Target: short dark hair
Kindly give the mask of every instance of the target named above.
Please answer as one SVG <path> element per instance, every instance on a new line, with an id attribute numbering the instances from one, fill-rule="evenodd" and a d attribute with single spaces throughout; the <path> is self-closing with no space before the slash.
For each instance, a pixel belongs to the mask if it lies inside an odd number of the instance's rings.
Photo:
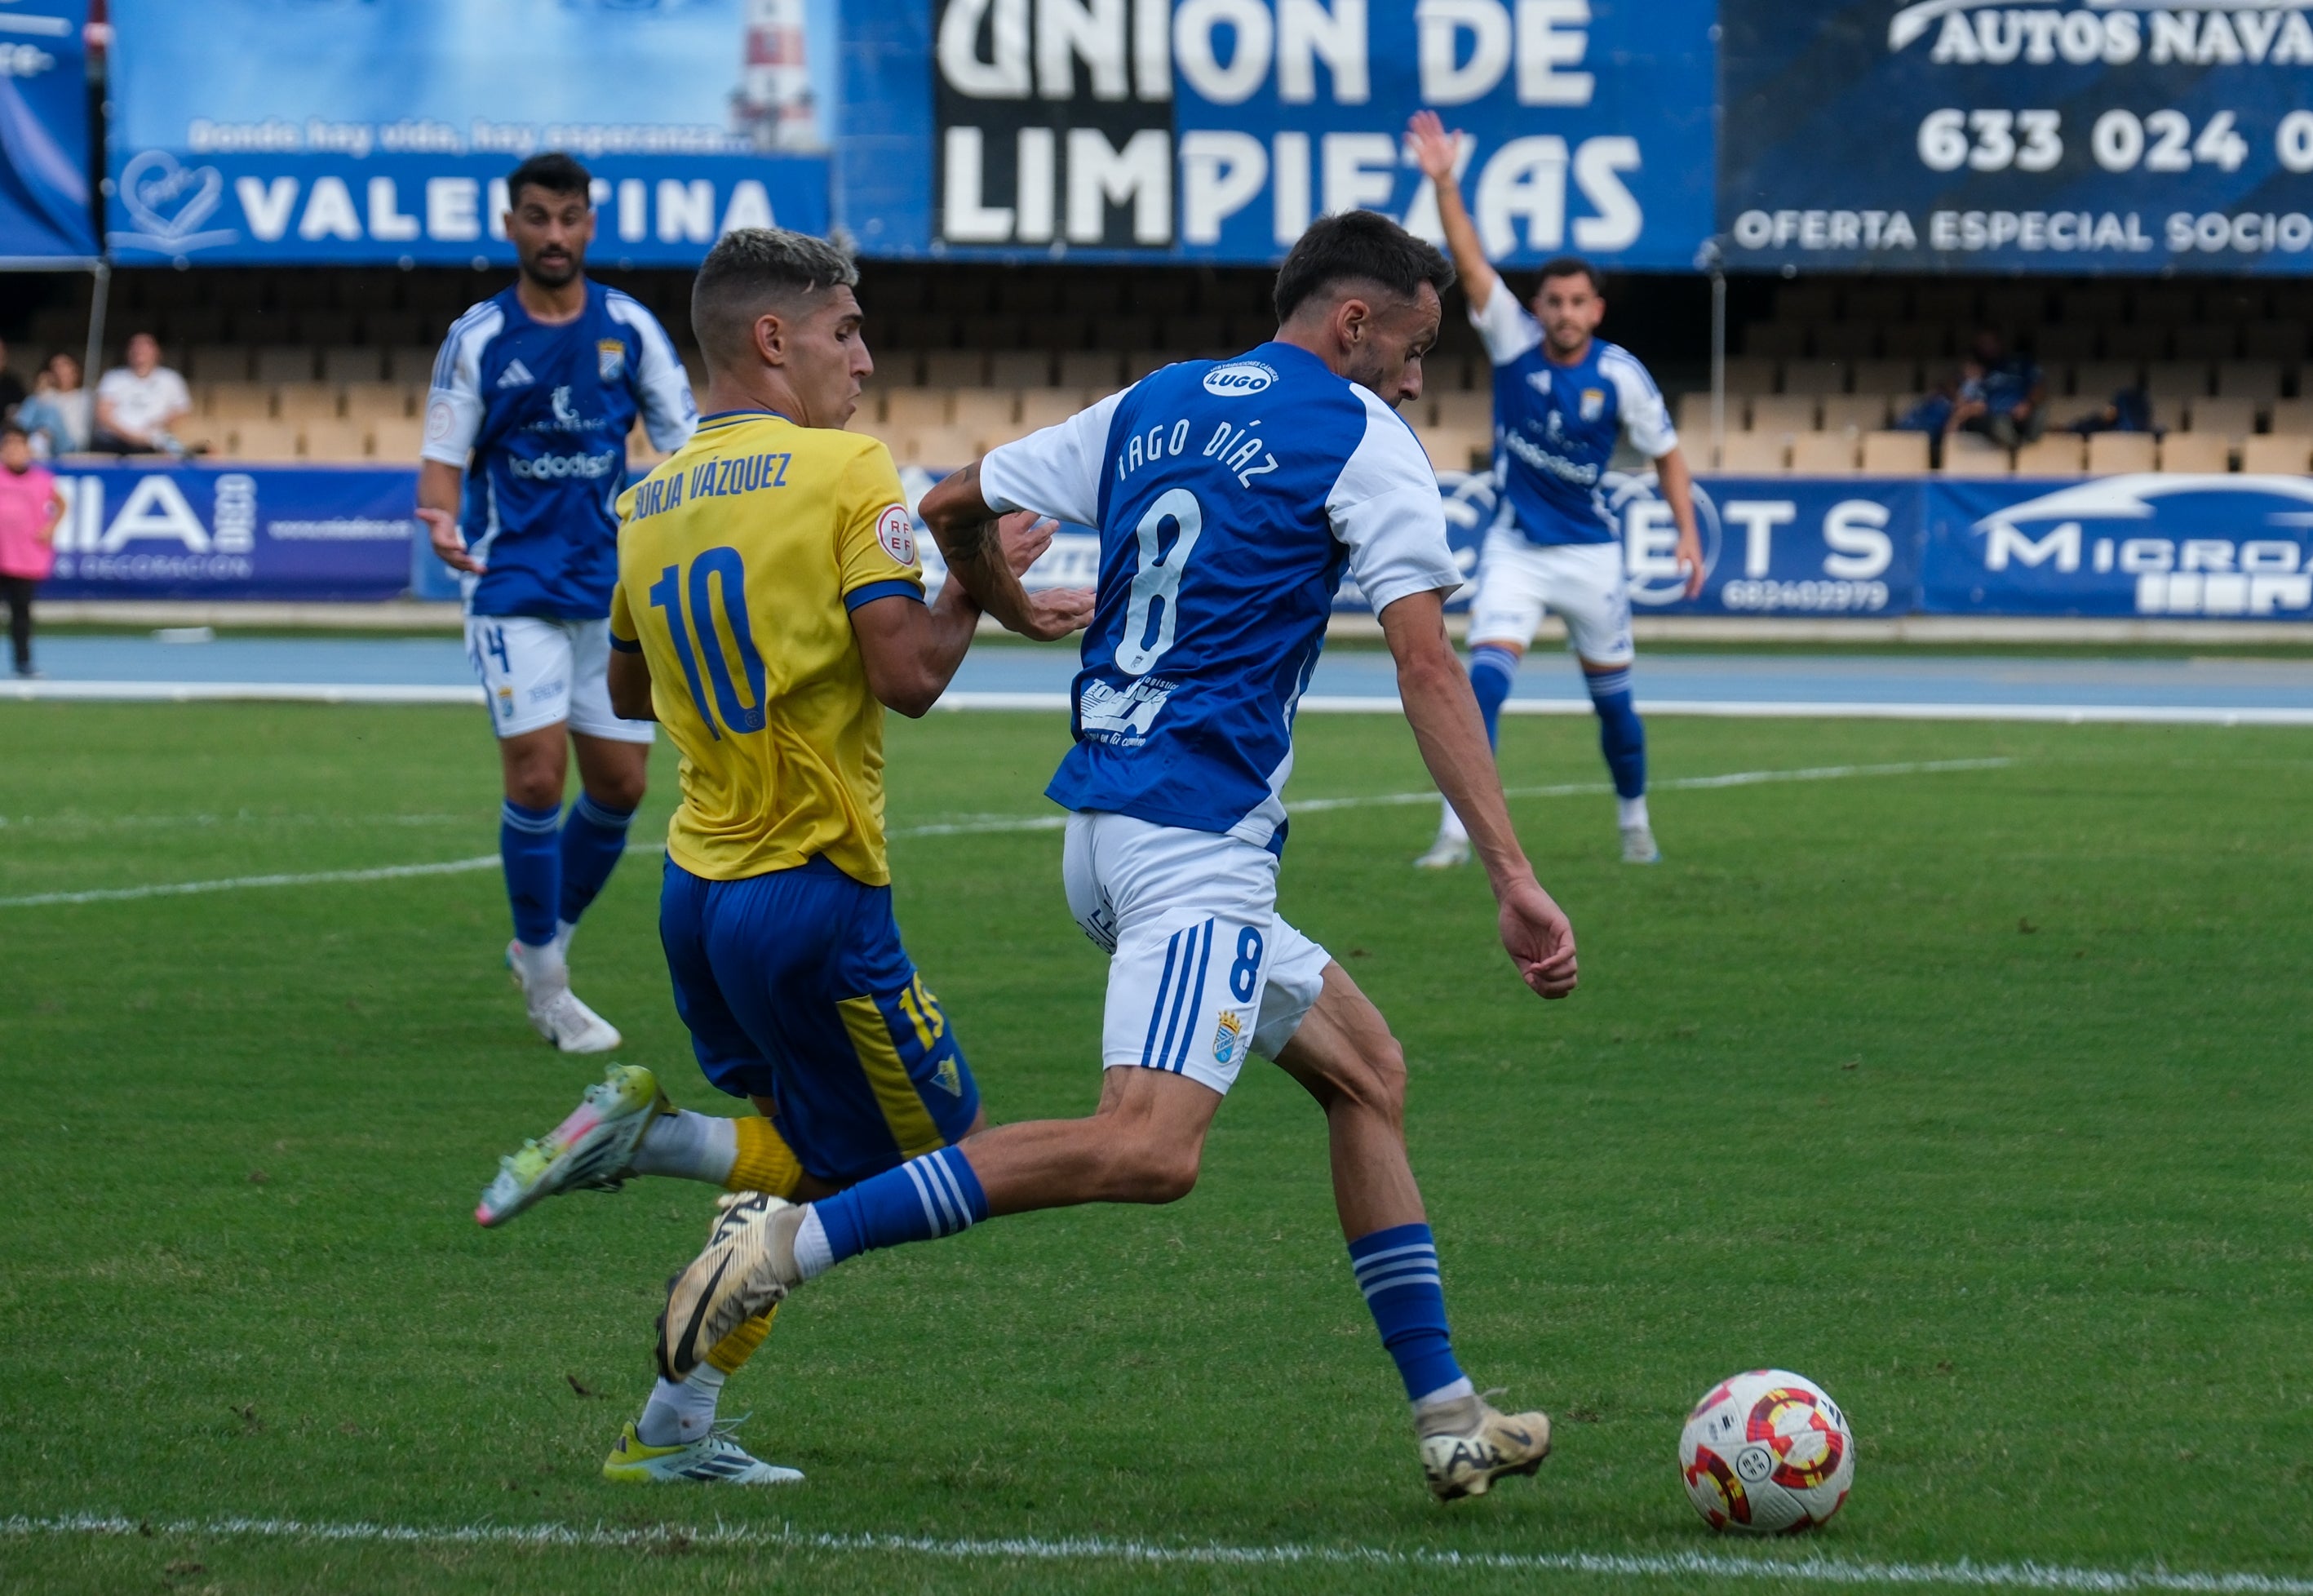
<path id="1" fill-rule="evenodd" d="M 1603 280 L 1596 268 L 1585 258 L 1574 255 L 1562 255 L 1546 261 L 1540 269 L 1536 282 L 1535 293 L 1539 293 L 1543 286 L 1553 279 L 1581 275 L 1587 279 L 1593 293 L 1603 296 Z"/>
<path id="2" fill-rule="evenodd" d="M 592 176 L 585 167 L 566 152 L 549 151 L 527 158 L 515 168 L 507 179 L 508 204 L 518 204 L 523 188 L 533 185 L 558 197 L 575 194 L 591 197 Z"/>
<path id="3" fill-rule="evenodd" d="M 28 428 L 14 421 L 10 421 L 0 424 L 0 441 L 4 441 L 10 436 L 23 438 L 29 442 L 30 435 Z"/>
<path id="4" fill-rule="evenodd" d="M 1371 211 L 1353 210 L 1319 219 L 1305 231 L 1279 270 L 1274 293 L 1274 308 L 1280 322 L 1288 321 L 1303 304 L 1337 284 L 1369 280 L 1401 296 L 1412 298 L 1425 281 L 1442 294 L 1456 280 L 1453 264 L 1438 248 L 1411 234 L 1385 216 Z"/>
<path id="5" fill-rule="evenodd" d="M 718 365 L 758 315 L 778 304 L 840 287 L 857 287 L 858 269 L 849 252 L 841 246 L 810 234 L 779 228 L 739 228 L 728 233 L 709 250 L 695 278 L 691 303 L 691 329 L 710 366 Z"/>

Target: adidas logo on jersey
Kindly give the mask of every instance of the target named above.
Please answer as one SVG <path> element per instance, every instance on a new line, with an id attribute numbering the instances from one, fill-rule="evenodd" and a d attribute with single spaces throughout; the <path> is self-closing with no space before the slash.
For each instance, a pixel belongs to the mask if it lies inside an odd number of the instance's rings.
<path id="1" fill-rule="evenodd" d="M 494 386 L 500 390 L 506 390 L 533 384 L 537 380 L 518 357 L 509 362 Z"/>

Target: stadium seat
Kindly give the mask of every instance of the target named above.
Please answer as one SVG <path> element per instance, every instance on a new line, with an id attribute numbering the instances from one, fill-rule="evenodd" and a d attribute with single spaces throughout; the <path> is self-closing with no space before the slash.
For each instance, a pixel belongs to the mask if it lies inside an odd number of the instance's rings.
<path id="1" fill-rule="evenodd" d="M 1755 431 L 1729 434 L 1723 442 L 1719 470 L 1735 474 L 1781 474 L 1788 469 L 1789 438 L 1783 435 Z"/>
<path id="2" fill-rule="evenodd" d="M 339 410 L 339 391 L 335 385 L 321 382 L 305 381 L 279 383 L 275 391 L 275 413 L 284 419 L 301 419 L 337 417 Z"/>
<path id="3" fill-rule="evenodd" d="M 1480 468 L 1481 458 L 1490 448 L 1490 440 L 1482 442 L 1479 436 L 1464 428 L 1452 426 L 1425 426 L 1413 428 L 1434 469 L 1440 471 L 1467 472 Z"/>
<path id="4" fill-rule="evenodd" d="M 312 381 L 316 369 L 315 352 L 307 347 L 294 345 L 268 345 L 256 349 L 252 373 L 258 381 L 278 384 Z"/>
<path id="5" fill-rule="evenodd" d="M 1884 357 L 1901 357 L 1940 363 L 1948 359 L 1951 352 L 1951 333 L 1949 328 L 1940 323 L 1911 323 L 1884 327 L 1882 331 L 1881 344 Z"/>
<path id="6" fill-rule="evenodd" d="M 1103 395 L 1082 390 L 1051 388 L 1024 389 L 1019 395 L 1018 419 L 1025 433 L 1058 424 L 1086 408 Z"/>
<path id="7" fill-rule="evenodd" d="M 352 345 L 356 339 L 356 320 L 350 313 L 335 310 L 304 310 L 295 318 L 296 336 L 301 342 L 309 346 Z"/>
<path id="8" fill-rule="evenodd" d="M 409 344 L 393 347 L 387 350 L 385 376 L 389 381 L 422 387 L 430 385 L 432 372 L 439 345 Z"/>
<path id="9" fill-rule="evenodd" d="M 2135 388 L 2140 382 L 2141 367 L 2137 362 L 2108 359 L 2079 363 L 2072 368 L 2071 390 L 2072 393 L 2100 404 L 2108 402 L 2115 394 Z"/>
<path id="10" fill-rule="evenodd" d="M 979 439 L 972 430 L 954 427 L 914 428 L 901 434 L 893 454 L 900 463 L 937 471 L 951 471 L 970 463 L 981 451 Z"/>
<path id="11" fill-rule="evenodd" d="M 1158 329 L 1167 348 L 1186 355 L 1211 355 L 1220 352 L 1228 340 L 1227 322 L 1224 317 L 1213 314 L 1183 314 L 1164 318 Z"/>
<path id="12" fill-rule="evenodd" d="M 366 422 L 332 416 L 304 420 L 302 425 L 304 455 L 311 460 L 332 463 L 360 462 L 365 456 L 370 429 Z"/>
<path id="13" fill-rule="evenodd" d="M 1957 478 L 1978 478 L 2006 477 L 2011 474 L 2012 463 L 2009 452 L 1975 435 L 1961 433 L 1948 437 L 1945 443 L 1942 468 L 1943 475 Z"/>
<path id="14" fill-rule="evenodd" d="M 192 380 L 207 383 L 246 381 L 251 374 L 250 352 L 245 347 L 232 344 L 191 346 L 183 350 L 184 375 Z M 164 345 L 163 360 L 167 364 L 170 351 Z"/>
<path id="15" fill-rule="evenodd" d="M 1158 343 L 1156 322 L 1154 317 L 1137 314 L 1095 315 L 1091 320 L 1092 343 L 1096 348 L 1123 351 L 1153 349 Z"/>
<path id="16" fill-rule="evenodd" d="M 1839 284 L 1829 280 L 1814 280 L 1783 284 L 1775 290 L 1773 319 L 1783 323 L 1805 325 L 1834 321 L 1838 312 Z"/>
<path id="17" fill-rule="evenodd" d="M 1866 283 L 1849 283 L 1842 296 L 1844 319 L 1852 322 L 1865 322 L 1883 324 L 1904 322 L 1910 313 L 1906 291 L 1900 284 Z"/>
<path id="18" fill-rule="evenodd" d="M 2150 360 L 2146 366 L 2146 389 L 2156 397 L 2173 394 L 2187 397 L 2204 395 L 2210 392 L 2210 367 L 2207 362 L 2181 360 Z"/>
<path id="19" fill-rule="evenodd" d="M 1782 392 L 1790 394 L 1829 394 L 1844 392 L 1847 388 L 1847 369 L 1843 362 L 1829 359 L 1786 360 L 1782 371 Z"/>
<path id="20" fill-rule="evenodd" d="M 1743 357 L 1769 362 L 1806 357 L 1807 351 L 1807 328 L 1773 323 L 1752 323 L 1742 331 L 1740 340 Z"/>
<path id="21" fill-rule="evenodd" d="M 411 413 L 413 397 L 423 398 L 412 390 L 398 384 L 383 382 L 348 383 L 344 391 L 344 407 L 347 417 L 366 420 L 400 417 Z"/>
<path id="22" fill-rule="evenodd" d="M 1053 358 L 1049 352 L 1039 349 L 1011 348 L 996 350 L 989 357 L 989 380 L 993 386 L 1016 390 L 1025 390 L 1045 387 L 1052 382 Z"/>
<path id="23" fill-rule="evenodd" d="M 225 452 L 233 459 L 259 461 L 291 461 L 299 455 L 300 425 L 295 420 L 249 419 L 233 423 Z"/>
<path id="24" fill-rule="evenodd" d="M 1816 357 L 1834 360 L 1851 368 L 1856 361 L 1875 357 L 1878 354 L 1879 339 L 1878 327 L 1866 323 L 1819 322 L 1815 325 L 1813 343 Z"/>
<path id="25" fill-rule="evenodd" d="M 1103 395 L 1114 392 L 1124 384 L 1121 357 L 1113 352 L 1071 349 L 1064 351 L 1059 356 L 1056 367 L 1060 385 L 1065 388 L 1096 388 Z"/>
<path id="26" fill-rule="evenodd" d="M 1855 392 L 1860 394 L 1910 392 L 1920 386 L 1919 361 L 1915 358 L 1899 357 L 1860 360 L 1854 364 L 1852 376 Z"/>
<path id="27" fill-rule="evenodd" d="M 875 364 L 866 386 L 875 391 L 888 391 L 894 388 L 917 385 L 921 382 L 923 351 L 909 346 L 899 345 L 884 348 L 871 345 L 871 355 Z"/>
<path id="28" fill-rule="evenodd" d="M 1444 427 L 1482 433 L 1491 438 L 1492 428 L 1492 394 L 1489 392 L 1456 391 L 1450 390 L 1434 394 L 1434 410 L 1438 424 Z"/>
<path id="29" fill-rule="evenodd" d="M 2093 475 L 2146 472 L 2156 470 L 2157 454 L 2154 436 L 2148 433 L 2104 432 L 2089 435 L 2088 470 Z"/>
<path id="30" fill-rule="evenodd" d="M 341 346 L 322 349 L 321 358 L 321 370 L 323 380 L 340 384 L 379 380 L 383 375 L 383 351 L 375 348 L 357 346 Z"/>
<path id="31" fill-rule="evenodd" d="M 1947 280 L 1922 284 L 1913 292 L 1911 314 L 1914 321 L 1955 325 L 1972 323 L 1980 320 L 1977 290 L 1974 285 L 1962 281 Z"/>
<path id="32" fill-rule="evenodd" d="M 186 448 L 198 454 L 224 456 L 229 444 L 232 423 L 197 415 L 182 419 L 175 429 L 175 436 Z"/>
<path id="33" fill-rule="evenodd" d="M 2172 434 L 2160 441 L 2157 453 L 2158 469 L 2164 472 L 2216 474 L 2230 472 L 2232 447 L 2230 441 L 2220 434 L 2195 432 Z"/>
<path id="34" fill-rule="evenodd" d="M 1675 406 L 1675 425 L 1683 436 L 1707 441 L 1712 430 L 1712 393 L 1707 391 L 1684 392 L 1677 396 Z M 1725 397 L 1724 428 L 1730 433 L 1746 429 L 1746 402 L 1745 395 L 1730 391 Z"/>
<path id="35" fill-rule="evenodd" d="M 2080 436 L 2069 432 L 2050 433 L 2018 449 L 2013 467 L 2014 475 L 2031 477 L 2066 477 L 2082 474 L 2084 456 Z"/>
<path id="36" fill-rule="evenodd" d="M 886 393 L 880 419 L 890 428 L 902 431 L 945 426 L 951 418 L 950 390 L 945 387 L 894 388 Z"/>
<path id="37" fill-rule="evenodd" d="M 266 419 L 273 414 L 273 391 L 264 384 L 244 382 L 218 382 L 197 384 L 195 394 L 197 410 L 205 417 L 224 420 Z"/>
<path id="38" fill-rule="evenodd" d="M 2216 392 L 2221 397 L 2247 399 L 2269 404 L 2281 397 L 2283 374 L 2282 363 L 2277 358 L 2245 358 L 2228 362 L 2217 367 Z"/>
<path id="39" fill-rule="evenodd" d="M 951 388 L 984 386 L 988 380 L 987 356 L 985 350 L 931 349 L 925 354 L 922 367 L 922 384 L 928 388 Z"/>
<path id="40" fill-rule="evenodd" d="M 1176 361 L 1180 357 L 1165 351 L 1144 347 L 1133 350 L 1125 357 L 1126 380 L 1134 382 Z"/>
<path id="41" fill-rule="evenodd" d="M 989 436 L 1001 432 L 1007 438 L 1019 435 L 1013 430 L 1017 406 L 1016 394 L 1013 390 L 984 387 L 965 387 L 954 390 L 950 395 L 950 415 L 956 427 Z"/>
<path id="42" fill-rule="evenodd" d="M 2313 397 L 2277 400 L 2269 408 L 2269 430 L 2275 434 L 2313 435 Z"/>
<path id="43" fill-rule="evenodd" d="M 1914 431 L 1876 430 L 1865 433 L 1861 439 L 1861 469 L 1869 474 L 1908 475 L 1925 473 L 1930 468 L 1930 438 L 1927 434 Z"/>
<path id="44" fill-rule="evenodd" d="M 1825 396 L 1821 408 L 1821 427 L 1825 432 L 1851 431 L 1860 434 L 1885 428 L 1890 419 L 1888 395 L 1883 392 L 1860 392 L 1854 394 Z"/>
<path id="45" fill-rule="evenodd" d="M 2233 325 L 2203 323 L 2176 328 L 2172 335 L 2172 349 L 2177 359 L 2217 362 L 2232 359 L 2241 353 L 2238 331 Z"/>
<path id="46" fill-rule="evenodd" d="M 2243 346 L 2246 355 L 2252 358 L 2268 358 L 2293 367 L 2307 352 L 2307 331 L 2303 322 L 2290 320 L 2268 320 L 2250 322 L 2243 329 Z"/>
<path id="47" fill-rule="evenodd" d="M 1817 423 L 1817 400 L 1811 394 L 1758 395 L 1751 401 L 1749 430 L 1755 433 L 1789 435 L 1816 430 Z"/>
<path id="48" fill-rule="evenodd" d="M 1793 439 L 1790 467 L 1795 473 L 1812 475 L 1851 475 L 1858 470 L 1858 433 L 1850 429 L 1800 434 Z"/>
<path id="49" fill-rule="evenodd" d="M 2167 325 L 2137 323 L 2108 326 L 2105 329 L 2103 342 L 2106 357 L 2145 362 L 2167 360 L 2169 357 L 2170 331 Z"/>
<path id="50" fill-rule="evenodd" d="M 2243 441 L 2241 471 L 2263 474 L 2304 474 L 2313 468 L 2313 434 L 2297 433 L 2253 436 Z"/>
<path id="51" fill-rule="evenodd" d="M 2257 405 L 2254 399 L 2219 397 L 2190 400 L 2187 411 L 2190 430 L 2194 433 L 2217 436 L 2236 443 L 2255 432 Z"/>
<path id="52" fill-rule="evenodd" d="M 1760 394 L 1775 392 L 1777 363 L 1772 359 L 1741 357 L 1729 358 L 1726 363 L 1726 388 L 1730 393 Z"/>
<path id="53" fill-rule="evenodd" d="M 2186 408 L 2190 401 L 2184 395 L 2171 393 L 2155 396 L 2150 405 L 2154 429 L 2159 432 L 2184 430 L 2186 420 Z"/>
<path id="54" fill-rule="evenodd" d="M 2036 327 L 2050 319 L 2049 293 L 2040 283 L 1997 283 L 1984 289 L 1983 299 L 1983 319 L 1995 325 L 2016 327 Z"/>
<path id="55" fill-rule="evenodd" d="M 2099 329 L 2094 325 L 2066 322 L 2040 327 L 2033 331 L 2030 342 L 2036 358 L 2045 367 L 2098 358 L 2102 340 Z"/>
<path id="56" fill-rule="evenodd" d="M 1089 316 L 1112 316 L 1122 309 L 1127 273 L 1103 271 L 1092 274 L 1069 277 L 1059 285 L 1057 297 L 1060 305 L 1067 310 Z"/>

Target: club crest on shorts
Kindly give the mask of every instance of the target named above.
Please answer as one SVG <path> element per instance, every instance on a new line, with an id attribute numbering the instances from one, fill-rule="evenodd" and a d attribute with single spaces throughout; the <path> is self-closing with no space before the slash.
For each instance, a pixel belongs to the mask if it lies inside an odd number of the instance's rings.
<path id="1" fill-rule="evenodd" d="M 941 1060 L 934 1072 L 933 1080 L 936 1085 L 952 1098 L 960 1098 L 962 1095 L 962 1082 L 960 1071 L 954 1058 Z"/>
<path id="2" fill-rule="evenodd" d="M 903 565 L 914 565 L 917 556 L 911 520 L 905 505 L 893 505 L 881 513 L 876 525 L 876 533 L 879 543 L 895 561 Z"/>
<path id="3" fill-rule="evenodd" d="M 598 341 L 598 375 L 600 380 L 606 383 L 617 381 L 625 370 L 626 352 L 624 343 L 618 339 L 602 339 Z"/>
<path id="4" fill-rule="evenodd" d="M 1222 1011 L 1213 1043 L 1213 1054 L 1216 1063 L 1224 1065 L 1236 1062 L 1244 1040 L 1244 1023 L 1236 1011 Z"/>

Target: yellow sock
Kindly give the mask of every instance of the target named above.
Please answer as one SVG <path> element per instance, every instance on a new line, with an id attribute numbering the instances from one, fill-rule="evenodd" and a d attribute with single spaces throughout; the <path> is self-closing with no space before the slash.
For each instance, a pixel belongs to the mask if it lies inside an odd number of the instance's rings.
<path id="1" fill-rule="evenodd" d="M 745 1320 L 710 1348 L 706 1362 L 726 1376 L 734 1372 L 752 1357 L 770 1333 L 778 1309 L 775 1306 L 767 1311 Z"/>
<path id="2" fill-rule="evenodd" d="M 726 1190 L 762 1192 L 783 1198 L 791 1197 L 801 1179 L 802 1172 L 796 1156 L 769 1120 L 758 1115 L 745 1115 L 734 1121 L 738 1151 L 731 1171 L 723 1183 Z"/>

